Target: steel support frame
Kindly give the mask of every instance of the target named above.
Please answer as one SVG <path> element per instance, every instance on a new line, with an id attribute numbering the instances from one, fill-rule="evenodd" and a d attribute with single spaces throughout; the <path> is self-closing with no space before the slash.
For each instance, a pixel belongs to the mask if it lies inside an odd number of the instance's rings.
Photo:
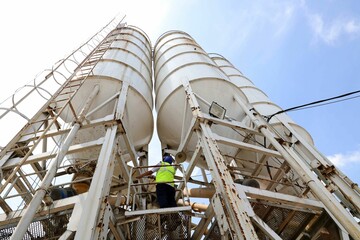
<path id="1" fill-rule="evenodd" d="M 57 170 L 60 166 L 70 147 L 70 146 L 74 139 L 81 126 L 81 124 L 85 117 L 85 115 L 88 111 L 95 97 L 98 93 L 100 88 L 97 84 L 89 95 L 86 101 L 84 106 L 79 114 L 78 119 L 79 122 L 75 122 L 65 140 L 63 145 L 60 148 L 55 158 L 51 163 L 48 170 L 45 175 L 39 187 L 25 210 L 25 214 L 21 219 L 11 237 L 11 239 L 21 239 L 25 234 L 42 201 L 50 186 L 52 181 L 56 174 Z M 26 158 L 21 161 L 25 163 Z M 19 168 L 16 170 L 20 170 L 20 166 Z"/>
<path id="2" fill-rule="evenodd" d="M 352 182 L 345 181 L 344 176 L 335 166 L 312 146 L 305 141 L 302 136 L 297 133 L 291 125 L 287 123 L 282 123 L 293 135 L 306 150 L 312 155 L 313 159 L 317 160 L 319 165 L 318 169 L 325 168 L 333 168 L 333 170 L 327 174 L 323 174 L 319 171 L 320 176 L 331 182 L 336 185 L 341 192 L 348 197 L 347 199 L 351 200 L 353 206 L 348 207 L 355 207 L 360 212 L 360 196 L 359 189 L 356 189 L 356 184 Z M 308 159 L 307 162 L 310 167 L 310 162 Z M 342 196 L 337 196 L 340 197 Z"/>
<path id="3" fill-rule="evenodd" d="M 244 206 L 249 205 L 248 199 L 239 197 L 241 193 L 238 192 L 228 169 L 225 161 L 214 139 L 211 134 L 211 130 L 208 124 L 204 123 L 200 123 L 201 131 L 197 131 L 198 136 L 201 140 L 202 150 L 209 168 L 216 191 L 212 199 L 215 213 L 219 225 L 220 231 L 225 235 L 227 231 L 233 239 L 258 239 L 254 228 L 253 228 L 249 214 L 249 209 L 244 209 Z M 241 195 L 245 196 L 245 192 Z"/>
<path id="4" fill-rule="evenodd" d="M 293 170 L 297 172 L 301 178 L 308 186 L 316 196 L 316 197 L 322 201 L 328 213 L 332 216 L 334 220 L 338 221 L 342 226 L 338 227 L 344 228 L 352 237 L 356 239 L 360 239 L 360 228 L 355 220 L 336 199 L 323 185 L 318 179 L 310 170 L 300 157 L 294 154 L 290 147 L 285 144 L 281 145 L 275 138 L 273 134 L 267 127 L 267 122 L 251 107 L 246 105 L 237 95 L 233 97 L 242 109 L 250 118 L 254 124 L 257 129 L 265 136 L 278 152 L 282 155 L 285 160 Z"/>
<path id="5" fill-rule="evenodd" d="M 211 200 L 210 209 L 217 220 L 222 237 L 226 239 L 229 237 L 233 239 L 259 239 L 251 222 L 257 225 L 261 225 L 260 229 L 273 239 L 280 239 L 280 237 L 264 222 L 255 214 L 245 193 L 242 189 L 236 188 L 235 184 L 224 159 L 217 144 L 217 141 L 234 146 L 250 149 L 254 151 L 259 151 L 277 157 L 281 156 L 278 152 L 237 141 L 225 138 L 213 133 L 210 126 L 213 118 L 202 112 L 201 111 L 195 94 L 193 93 L 189 82 L 183 80 L 183 84 L 186 94 L 187 100 L 193 115 L 193 121 L 186 138 L 182 140 L 179 149 L 182 150 L 187 144 L 191 135 L 190 131 L 195 131 L 200 142 L 201 149 L 212 177 L 212 181 L 215 186 L 216 192 Z M 261 134 L 240 124 L 237 122 L 233 125 L 221 120 L 214 119 L 219 124 L 224 124 L 229 127 L 240 127 L 241 130 L 249 131 L 252 133 Z M 194 162 L 197 156 L 193 156 L 187 174 L 191 174 Z M 204 231 L 196 231 L 193 235 L 199 238 Z M 204 218 L 200 223 L 205 224 Z M 210 221 L 206 221 L 208 225 Z"/>
<path id="6" fill-rule="evenodd" d="M 62 148 L 60 148 L 59 152 L 56 157 L 52 162 L 40 186 L 37 190 L 32 199 L 30 203 L 27 207 L 24 215 L 19 222 L 11 238 L 12 239 L 22 239 L 26 232 L 28 227 L 36 213 L 37 210 L 40 205 L 42 200 L 47 192 L 48 189 L 56 173 L 58 168 L 63 160 L 69 147 L 71 143 L 75 137 L 76 133 L 80 127 L 80 124 L 75 124 L 66 139 Z"/>
<path id="7" fill-rule="evenodd" d="M 209 205 L 205 213 L 205 218 L 202 218 L 196 228 L 192 236 L 192 239 L 195 240 L 200 240 L 201 238 L 205 233 L 209 224 L 210 224 L 212 219 L 215 215 L 215 213 L 212 204 L 209 204 Z"/>
<path id="8" fill-rule="evenodd" d="M 235 184 L 230 174 L 229 170 L 216 142 L 216 136 L 214 136 L 210 127 L 210 122 L 204 121 L 204 115 L 201 111 L 195 95 L 192 90 L 189 82 L 183 79 L 183 86 L 185 90 L 187 100 L 193 115 L 196 120 L 200 119 L 199 127 L 195 131 L 200 142 L 201 149 L 205 157 L 206 162 L 209 168 L 216 191 L 211 201 L 221 234 L 225 238 L 229 236 L 233 239 L 258 239 L 257 235 L 251 221 L 250 217 L 255 215 L 244 192 L 237 191 Z M 186 139 L 182 141 L 188 141 Z"/>
<path id="9" fill-rule="evenodd" d="M 110 188 L 112 175 L 114 170 L 115 160 L 114 156 L 115 152 L 116 141 L 117 125 L 113 125 L 106 130 L 105 141 L 101 150 L 92 182 L 85 202 L 83 206 L 84 212 L 83 210 L 75 236 L 75 240 L 86 239 L 96 239 L 103 230 L 107 231 L 109 221 L 107 220 L 110 216 L 106 212 L 107 198 Z M 103 226 L 103 221 L 108 224 L 104 225 Z"/>

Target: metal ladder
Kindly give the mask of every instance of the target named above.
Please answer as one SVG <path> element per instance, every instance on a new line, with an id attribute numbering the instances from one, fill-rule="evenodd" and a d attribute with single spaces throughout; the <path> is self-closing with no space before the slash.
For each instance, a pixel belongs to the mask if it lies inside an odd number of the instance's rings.
<path id="1" fill-rule="evenodd" d="M 62 86 L 47 102 L 38 112 L 2 151 L 0 157 L 2 156 L 1 167 L 5 165 L 7 159 L 16 157 L 21 159 L 13 169 L 6 169 L 6 173 L 2 172 L 2 177 L 5 181 L 0 187 L 0 194 L 4 197 L 0 197 L 0 206 L 7 215 L 13 210 L 5 200 L 15 196 L 7 196 L 14 188 L 26 204 L 30 202 L 35 191 L 34 185 L 43 178 L 45 167 L 36 162 L 31 164 L 32 169 L 32 173 L 28 174 L 29 168 L 23 169 L 29 159 L 40 144 L 45 141 L 49 137 L 66 133 L 67 129 L 61 129 L 60 121 L 59 117 L 67 107 L 73 115 L 74 122 L 77 122 L 77 115 L 75 110 L 72 105 L 72 99 L 87 79 L 94 74 L 93 71 L 95 67 L 101 60 L 106 52 L 110 47 L 115 38 L 108 41 L 104 40 L 92 52 L 75 70 L 74 72 Z M 36 175 L 35 180 L 29 175 Z"/>

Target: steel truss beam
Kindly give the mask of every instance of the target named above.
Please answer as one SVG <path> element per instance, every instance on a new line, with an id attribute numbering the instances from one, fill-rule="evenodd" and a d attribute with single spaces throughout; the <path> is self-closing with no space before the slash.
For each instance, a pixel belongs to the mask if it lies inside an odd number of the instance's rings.
<path id="1" fill-rule="evenodd" d="M 305 166 L 299 158 L 283 139 L 284 145 L 279 144 L 279 136 L 269 131 L 266 123 L 259 114 L 251 113 L 240 98 L 234 96 L 240 107 L 250 118 L 256 128 L 251 129 L 234 120 L 234 126 L 230 121 L 213 119 L 205 113 L 200 110 L 196 95 L 193 93 L 189 82 L 182 80 L 188 105 L 185 109 L 191 109 L 193 118 L 187 132 L 183 134 L 178 152 L 182 151 L 187 145 L 194 132 L 197 134 L 202 153 L 205 157 L 206 162 L 212 177 L 212 183 L 215 187 L 216 191 L 209 206 L 208 211 L 212 208 L 213 215 L 216 219 L 222 236 L 229 236 L 233 239 L 257 239 L 253 225 L 260 229 L 271 239 L 281 239 L 259 216 L 253 212 L 250 201 L 245 196 L 250 196 L 254 199 L 263 199 L 260 201 L 279 201 L 294 211 L 301 211 L 302 208 L 317 215 L 326 210 L 333 218 L 337 222 L 342 236 L 347 232 L 357 239 L 359 235 L 359 227 L 350 215 L 309 171 L 309 167 Z M 227 164 L 217 144 L 222 144 L 257 153 L 263 155 L 253 173 L 254 177 L 260 173 L 262 165 L 270 158 L 274 157 L 283 160 L 267 191 L 243 186 L 233 188 L 234 182 Z M 308 195 L 308 189 L 303 193 L 298 192 L 300 197 L 273 192 L 284 176 L 290 170 L 297 172 L 310 189 L 309 195 L 314 194 L 319 201 L 302 198 L 301 194 Z M 262 147 L 220 136 L 212 132 L 211 126 L 216 120 L 216 124 L 232 128 L 236 128 L 248 134 L 254 134 L 262 136 L 268 140 L 269 146 Z M 199 157 L 197 152 L 192 156 L 186 176 L 190 175 Z M 194 234 L 195 239 L 199 238 L 204 232 L 197 229 Z M 205 226 L 209 225 L 209 220 L 202 219 L 200 223 Z M 341 186 L 341 181 L 337 179 L 337 183 Z M 286 222 L 282 223 L 282 228 L 286 226 Z M 287 221 L 294 215 L 289 215 Z M 313 157 L 316 152 L 312 149 Z M 294 136 L 302 140 L 300 136 Z M 289 124 L 288 129 L 292 130 Z"/>
<path id="2" fill-rule="evenodd" d="M 350 235 L 356 239 L 360 239 L 360 228 L 355 220 L 344 208 L 338 201 L 324 186 L 316 177 L 305 164 L 301 158 L 292 151 L 290 147 L 286 144 L 281 145 L 275 137 L 273 133 L 267 128 L 267 124 L 265 120 L 251 107 L 246 106 L 246 104 L 241 101 L 241 99 L 236 96 L 234 97 L 241 108 L 250 118 L 255 125 L 258 130 L 267 138 L 274 147 L 283 157 L 292 169 L 297 172 L 304 182 L 308 185 L 311 190 L 316 196 L 325 206 L 327 211 L 334 216 L 337 221 L 341 224 L 343 228 L 347 230 Z"/>

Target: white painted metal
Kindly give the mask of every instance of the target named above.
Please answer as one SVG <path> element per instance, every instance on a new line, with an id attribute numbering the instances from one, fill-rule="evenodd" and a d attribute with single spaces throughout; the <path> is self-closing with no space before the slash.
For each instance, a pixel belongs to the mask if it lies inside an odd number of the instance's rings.
<path id="1" fill-rule="evenodd" d="M 86 201 L 83 206 L 85 210 L 82 213 L 78 228 L 75 236 L 75 240 L 88 239 L 97 239 L 99 233 L 104 231 L 107 232 L 107 226 L 102 226 L 103 222 L 108 222 L 109 217 L 105 218 L 102 214 L 105 212 L 107 204 L 107 197 L 109 194 L 111 184 L 111 180 L 114 169 L 114 147 L 116 143 L 116 137 L 117 125 L 108 128 L 105 138 L 105 142 L 101 150 L 99 157 L 100 161 L 97 162 L 97 166 L 91 186 L 87 195 Z"/>
<path id="2" fill-rule="evenodd" d="M 332 163 L 321 154 L 314 146 L 311 136 L 307 131 L 290 119 L 291 118 L 284 113 L 273 115 L 269 122 L 275 132 L 284 139 L 287 139 L 289 142 L 296 143 L 294 150 L 297 152 L 292 154 L 295 156 L 301 155 L 301 161 L 309 166 L 304 165 L 302 166 L 315 170 L 321 179 L 327 184 L 334 184 L 337 186 L 333 191 L 342 202 L 346 206 L 356 212 L 360 201 L 359 193 L 352 187 L 352 182 L 346 181 L 346 178 L 342 177 L 342 173 L 334 167 Z M 216 63 L 229 78 L 235 84 L 242 90 L 249 100 L 250 104 L 257 112 L 264 116 L 269 116 L 282 110 L 282 109 L 270 101 L 269 98 L 238 70 L 227 60 L 222 56 L 218 54 L 210 54 L 212 58 Z M 240 102 L 241 98 L 238 98 L 238 102 Z M 315 163 L 316 166 L 310 166 Z M 244 153 L 242 153 L 242 157 L 244 157 Z M 348 203 L 348 199 L 352 204 Z M 323 173 L 320 171 L 324 171 L 324 176 Z M 342 193 L 346 196 L 345 198 Z M 302 172 L 297 172 L 298 174 Z"/>
<path id="3" fill-rule="evenodd" d="M 209 57 L 205 51 L 186 33 L 179 31 L 170 31 L 162 35 L 157 41 L 154 48 L 154 65 L 155 87 L 157 118 L 157 129 L 159 138 L 164 148 L 176 150 L 179 146 L 186 131 L 188 131 L 192 117 L 191 111 L 197 110 L 186 107 L 186 98 L 183 87 L 183 82 L 190 82 L 194 93 L 199 100 L 200 108 L 202 112 L 207 113 L 211 103 L 214 101 L 227 109 L 226 115 L 241 122 L 245 116 L 243 112 L 239 110 L 232 98 L 232 94 L 236 94 L 246 100 L 246 96 L 240 92 L 237 88 Z M 223 135 L 236 137 L 236 132 L 219 127 L 214 126 L 214 131 L 219 132 Z M 189 153 L 193 152 L 196 145 L 196 141 L 194 137 L 184 151 Z M 226 148 L 225 150 L 232 154 L 236 151 L 234 148 Z M 241 135 L 236 138 L 242 139 Z"/>
<path id="4" fill-rule="evenodd" d="M 85 115 L 89 109 L 94 98 L 99 91 L 99 86 L 95 85 L 88 98 L 79 116 L 79 122 L 75 123 L 73 127 L 72 127 L 59 152 L 49 167 L 48 171 L 45 176 L 41 184 L 29 205 L 26 209 L 25 213 L 18 224 L 11 238 L 12 240 L 22 239 L 34 216 L 45 195 L 46 194 L 51 183 L 67 152 L 77 133 L 80 128 L 82 120 L 84 119 Z"/>
<path id="5" fill-rule="evenodd" d="M 237 69 L 225 58 L 218 54 L 211 53 L 209 55 L 219 67 L 229 78 L 232 83 L 233 83 L 244 93 L 251 104 L 261 115 L 265 116 L 269 116 L 273 114 L 283 110 L 277 105 L 271 101 L 265 93 L 254 85 L 250 79 L 245 76 Z M 270 119 L 269 123 L 281 134 L 286 138 L 288 138 L 283 130 L 281 123 L 285 122 L 289 124 L 305 139 L 310 143 L 313 144 L 313 141 L 311 136 L 304 128 L 297 124 L 285 113 L 281 113 L 276 115 Z"/>
<path id="6" fill-rule="evenodd" d="M 344 228 L 356 239 L 360 239 L 360 235 L 359 226 L 355 219 L 343 207 L 336 199 L 324 186 L 319 180 L 307 167 L 303 162 L 293 154 L 291 154 L 291 149 L 287 149 L 289 147 L 280 145 L 271 132 L 264 126 L 262 122 L 263 120 L 249 111 L 247 106 L 239 99 L 237 101 L 243 110 L 251 117 L 253 122 L 258 129 L 262 132 L 273 145 L 283 156 L 286 160 L 289 165 L 298 173 L 302 173 L 300 176 L 303 180 L 327 208 L 329 212 L 335 216 L 336 220 L 338 220 L 342 226 Z"/>
<path id="7" fill-rule="evenodd" d="M 237 86 L 245 95 L 251 105 L 257 112 L 263 116 L 269 116 L 282 110 L 279 106 L 272 102 L 264 92 L 258 88 L 226 59 L 221 55 L 213 53 L 209 55 L 212 59 L 229 78 L 229 80 Z M 298 140 L 293 137 L 295 134 L 301 136 L 308 144 L 313 145 L 313 141 L 311 135 L 303 128 L 297 124 L 285 113 L 281 113 L 270 118 L 269 123 L 272 128 L 272 131 L 276 133 L 280 137 L 290 142 L 294 142 Z M 255 158 L 254 151 L 248 151 L 244 147 L 239 155 L 241 159 L 252 160 Z M 263 177 L 268 175 L 268 171 L 271 171 L 274 176 L 277 170 L 275 169 L 258 168 L 254 175 L 264 176 Z M 291 126 L 295 133 L 292 133 L 282 125 L 285 124 Z M 255 137 L 258 142 L 263 142 L 263 136 Z M 245 168 L 250 168 L 254 165 L 243 163 Z M 277 165 L 272 159 L 268 160 L 270 165 Z M 287 193 L 296 194 L 292 189 L 287 189 Z M 259 181 L 262 186 L 267 183 Z M 299 177 L 294 175 L 294 178 Z M 304 152 L 307 151 L 303 148 Z"/>
<path id="8" fill-rule="evenodd" d="M 140 29 L 130 26 L 126 26 L 112 31 L 105 40 L 103 44 L 110 42 L 112 43 L 101 59 L 95 66 L 91 74 L 79 90 L 74 98 L 72 103 L 75 110 L 82 106 L 84 97 L 92 87 L 96 84 L 100 86 L 101 90 L 94 102 L 91 111 L 121 91 L 123 85 L 125 84 L 129 86 L 126 97 L 126 106 L 122 118 L 123 124 L 133 130 L 128 133 L 129 138 L 137 151 L 149 143 L 151 139 L 153 131 L 153 123 L 152 108 L 153 102 L 152 91 L 151 68 L 151 44 L 149 38 Z M 98 119 L 113 113 L 116 104 L 115 100 L 110 102 L 87 117 L 88 121 Z M 89 129 L 88 131 L 84 131 L 76 139 L 77 143 L 88 141 L 99 134 L 96 129 Z M 60 117 L 67 122 L 73 121 L 72 117 L 68 114 L 67 110 Z"/>
<path id="9" fill-rule="evenodd" d="M 202 218 L 192 234 L 192 239 L 201 239 L 205 233 L 207 239 L 261 239 L 265 235 L 272 239 L 292 239 L 309 233 L 313 235 L 325 224 L 320 222 L 325 219 L 339 228 L 339 238 L 349 239 L 348 232 L 355 239 L 360 238 L 359 227 L 351 214 L 357 211 L 359 203 L 358 190 L 349 179 L 338 173 L 328 160 L 315 149 L 310 135 L 285 114 L 276 115 L 267 122 L 262 117 L 282 110 L 228 61 L 220 55 L 214 54 L 208 55 L 188 34 L 178 31 L 167 32 L 158 38 L 153 55 L 150 42 L 147 36 L 136 27 L 121 25 L 107 36 L 74 72 L 76 72 L 36 115 L 23 130 L 6 147 L 0 162 L 2 180 L 5 184 L 0 187 L 0 207 L 6 214 L 0 215 L 2 228 L 13 234 L 12 239 L 20 239 L 33 227 L 27 228 L 31 220 L 43 227 L 59 227 L 55 225 L 48 225 L 39 216 L 49 215 L 49 223 L 52 217 L 73 211 L 66 230 L 61 228 L 62 239 L 95 239 L 140 239 L 155 228 L 162 234 L 160 220 L 157 225 L 141 224 L 151 218 L 150 214 L 180 211 L 190 211 L 190 201 L 179 200 L 181 207 L 162 209 L 154 208 L 152 197 L 134 201 L 141 191 L 146 190 L 142 184 L 125 190 L 133 181 L 131 167 L 149 168 L 146 153 L 142 151 L 150 141 L 152 133 L 152 59 L 155 64 L 155 87 L 159 137 L 166 151 L 174 154 L 183 151 L 178 158 L 189 162 L 178 187 L 193 196 L 209 199 L 209 203 L 201 206 L 205 214 L 189 213 L 192 217 Z M 41 202 L 49 199 L 46 190 L 59 186 L 56 177 L 80 172 L 85 164 L 97 163 L 88 191 L 77 196 L 54 201 L 53 207 L 38 208 Z M 214 101 L 227 109 L 225 119 L 214 118 L 209 115 L 209 106 Z M 24 212 L 17 212 L 9 205 L 14 189 L 26 204 Z M 241 185 L 237 178 L 260 181 L 260 189 Z M 33 187 L 24 171 L 33 168 L 30 175 L 43 182 L 39 188 Z M 190 182 L 201 185 L 201 189 L 186 190 L 186 183 Z M 196 167 L 200 167 L 203 180 L 193 179 Z M 65 166 L 58 164 L 65 158 L 69 159 L 73 173 Z M 60 147 L 51 152 L 49 146 L 52 139 L 58 139 L 54 144 Z M 19 227 L 13 233 L 12 224 L 20 219 Z M 43 170 L 39 163 L 46 167 L 53 157 L 55 162 Z M 73 184 L 78 180 L 66 181 L 62 186 Z M 48 234 L 49 230 L 39 230 L 40 234 Z M 95 92 L 84 102 L 93 88 Z M 354 205 L 349 211 L 345 208 Z M 38 152 L 38 145 L 43 147 Z M 55 175 L 56 182 L 51 181 Z"/>
<path id="10" fill-rule="evenodd" d="M 57 62 L 52 66 L 36 75 L 37 76 L 24 86 L 18 89 L 12 96 L 1 102 L 0 107 L 0 131 L 2 134 L 0 141 L 0 146 L 2 147 L 14 136 L 10 134 L 18 132 L 23 126 L 36 112 L 56 91 L 74 72 L 74 70 L 94 49 L 115 26 L 118 22 L 119 19 L 114 18 L 105 26 L 79 47 L 70 54 Z M 8 126 L 14 122 L 17 122 L 17 125 L 13 126 L 11 131 L 7 131 Z"/>
<path id="11" fill-rule="evenodd" d="M 152 59 L 151 44 L 148 38 L 140 29 L 130 26 L 120 25 L 96 46 L 93 52 L 89 54 L 62 86 L 29 122 L 27 126 L 6 146 L 1 163 L 2 171 L 7 167 L 6 176 L 2 176 L 6 184 L 1 186 L 0 205 L 7 215 L 18 216 L 13 214 L 14 209 L 7 204 L 12 200 L 2 198 L 4 194 L 7 198 L 11 189 L 11 195 L 19 195 L 28 206 L 24 206 L 25 212 L 12 236 L 13 239 L 21 239 L 27 231 L 30 222 L 36 222 L 37 212 L 42 201 L 50 202 L 50 189 L 68 185 L 73 186 L 77 179 L 71 181 L 72 173 L 77 174 L 84 169 L 82 165 L 97 163 L 94 176 L 89 175 L 90 191 L 85 202 L 81 203 L 81 222 L 74 218 L 62 238 L 67 238 L 76 232 L 81 239 L 99 238 L 107 236 L 110 223 L 111 210 L 105 200 L 111 187 L 119 185 L 119 178 L 129 179 L 127 170 L 129 159 L 135 167 L 139 156 L 146 159 L 146 153 L 140 151 L 147 150 L 147 145 L 150 141 L 153 132 L 152 101 Z M 106 130 L 109 126 L 115 126 L 112 131 L 113 141 L 109 144 Z M 56 186 L 51 186 L 58 178 L 65 175 L 68 179 L 63 183 Z M 96 228 L 98 221 L 105 223 L 103 228 Z M 39 161 L 46 161 L 44 165 L 45 169 L 41 169 Z M 39 188 L 30 185 L 43 181 Z M 48 144 L 56 145 L 55 150 L 49 151 L 49 146 L 54 147 Z M 74 172 L 66 172 L 68 167 L 74 167 Z M 35 233 L 42 237 L 45 233 L 40 230 Z M 46 168 L 53 157 L 55 162 Z M 63 159 L 71 160 L 63 165 Z M 19 150 L 19 145 L 23 146 L 23 151 Z M 38 145 L 42 147 L 42 152 L 38 150 Z M 27 181 L 33 176 L 32 183 Z M 91 94 L 92 88 L 97 94 Z M 76 164 L 66 166 L 69 162 Z M 83 101 L 90 95 L 89 100 Z M 77 210 L 73 214 L 80 214 Z M 116 135 L 116 145 L 114 141 Z"/>

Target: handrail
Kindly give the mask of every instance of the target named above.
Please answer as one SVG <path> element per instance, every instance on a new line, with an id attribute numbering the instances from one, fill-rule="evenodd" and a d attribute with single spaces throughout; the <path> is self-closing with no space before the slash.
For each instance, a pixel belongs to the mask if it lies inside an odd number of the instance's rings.
<path id="1" fill-rule="evenodd" d="M 147 186 L 159 184 L 155 182 L 135 183 L 132 179 L 132 177 L 134 173 L 134 170 L 139 170 L 145 168 L 155 167 L 159 167 L 159 165 L 149 165 L 147 166 L 143 166 L 131 167 L 129 174 L 128 188 L 127 195 L 126 205 L 129 206 L 130 202 L 130 193 L 131 187 L 142 186 Z M 182 180 L 177 180 L 166 182 L 160 182 L 163 183 L 184 183 L 185 187 L 185 189 L 188 190 L 187 187 L 187 180 L 186 182 L 184 167 L 180 164 L 172 164 L 171 166 L 177 167 L 177 169 L 179 169 L 182 174 Z M 135 192 L 133 196 L 134 200 L 132 202 L 132 208 L 134 211 L 135 207 L 135 199 L 137 195 L 145 195 L 155 193 L 153 192 L 143 192 L 139 191 L 141 192 Z M 187 192 L 186 190 L 186 195 L 185 197 L 184 196 L 183 192 L 181 189 L 175 188 L 175 191 L 179 191 L 181 194 L 184 201 L 191 201 L 190 200 L 189 196 L 188 191 Z M 188 199 L 186 200 L 185 199 L 185 198 L 186 197 Z"/>

